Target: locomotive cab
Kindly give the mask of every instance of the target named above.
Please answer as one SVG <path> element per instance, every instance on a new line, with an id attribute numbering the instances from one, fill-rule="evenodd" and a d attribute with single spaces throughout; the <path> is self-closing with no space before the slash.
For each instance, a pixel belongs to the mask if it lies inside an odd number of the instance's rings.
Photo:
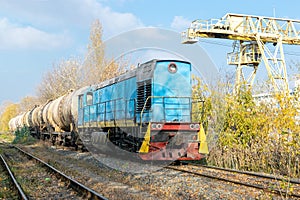
<path id="1" fill-rule="evenodd" d="M 137 100 L 137 113 L 138 121 L 142 124 L 144 136 L 144 140 L 139 151 L 141 154 L 142 159 L 167 160 L 200 160 L 204 156 L 198 152 L 207 153 L 199 149 L 200 131 L 201 125 L 199 123 L 192 123 L 192 100 L 191 65 L 189 62 L 173 60 L 157 60 L 146 63 L 141 68 L 137 74 L 138 93 Z M 204 134 L 202 129 L 202 134 Z"/>
<path id="2" fill-rule="evenodd" d="M 190 78 L 191 67 L 190 63 L 182 61 L 155 61 L 157 62 L 146 63 L 145 66 L 141 66 L 137 76 L 137 113 L 138 121 L 143 123 L 147 122 L 191 122 L 191 94 L 192 90 L 191 85 L 191 76 Z"/>

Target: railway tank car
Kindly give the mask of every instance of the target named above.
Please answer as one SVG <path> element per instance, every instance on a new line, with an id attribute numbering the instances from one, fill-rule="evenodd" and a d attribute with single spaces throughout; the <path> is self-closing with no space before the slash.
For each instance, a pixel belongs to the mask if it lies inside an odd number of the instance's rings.
<path id="1" fill-rule="evenodd" d="M 33 134 L 39 137 L 51 139 L 53 143 L 57 142 L 77 147 L 81 145 L 106 151 L 113 151 L 117 149 L 135 153 L 143 160 L 201 160 L 207 152 L 205 136 L 201 122 L 192 122 L 192 101 L 191 66 L 190 62 L 175 60 L 152 60 L 138 66 L 137 68 L 119 76 L 95 85 L 88 86 L 68 93 L 56 99 L 52 100 L 12 119 L 9 123 L 12 131 L 24 125 L 29 126 Z"/>
<path id="2" fill-rule="evenodd" d="M 40 109 L 39 110 L 37 115 L 33 115 L 33 121 L 36 121 L 35 126 L 39 127 L 38 128 L 39 134 L 43 138 L 47 138 L 51 139 L 54 144 L 57 141 L 66 145 L 76 146 L 76 141 L 78 137 L 76 137 L 77 130 L 78 100 L 78 95 L 81 91 L 86 89 L 86 87 L 82 88 L 74 91 L 72 90 L 57 99 L 48 101 L 47 103 L 36 109 Z"/>

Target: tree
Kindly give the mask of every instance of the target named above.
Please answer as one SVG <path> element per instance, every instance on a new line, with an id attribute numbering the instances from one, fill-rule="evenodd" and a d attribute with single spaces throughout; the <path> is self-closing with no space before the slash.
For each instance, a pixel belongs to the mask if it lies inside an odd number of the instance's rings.
<path id="1" fill-rule="evenodd" d="M 3 131 L 7 131 L 9 130 L 9 126 L 8 126 L 10 119 L 11 119 L 17 115 L 19 110 L 19 106 L 18 104 L 10 103 L 6 105 L 5 108 L 0 116 L 0 130 Z"/>
<path id="2" fill-rule="evenodd" d="M 82 86 L 82 79 L 80 71 L 80 63 L 77 58 L 72 58 L 68 60 L 63 60 L 58 63 L 59 64 L 53 64 L 53 65 L 52 69 L 45 73 L 43 78 L 42 81 L 37 88 L 37 96 L 38 96 L 41 103 L 45 102 L 50 99 L 54 99 L 60 96 L 65 94 L 68 90 L 73 89 L 77 89 Z"/>
<path id="3" fill-rule="evenodd" d="M 210 165 L 216 165 L 221 167 L 234 168 L 253 171 L 260 171 L 294 177 L 299 177 L 300 167 L 299 163 L 300 157 L 300 129 L 299 112 L 300 108 L 299 101 L 300 98 L 299 91 L 295 90 L 293 95 L 289 95 L 279 94 L 271 96 L 267 96 L 262 100 L 252 96 L 252 92 L 243 87 L 236 95 L 232 95 L 230 88 L 232 88 L 230 76 L 223 75 L 225 78 L 219 78 L 218 83 L 207 92 L 205 85 L 198 79 L 193 79 L 193 97 L 199 97 L 206 100 L 203 108 L 199 107 L 198 110 L 203 109 L 203 120 L 208 122 L 208 127 L 206 132 L 210 150 L 207 160 Z M 258 90 L 262 91 L 267 87 L 261 84 Z M 264 84 L 269 85 L 266 81 Z"/>
<path id="4" fill-rule="evenodd" d="M 98 19 L 93 22 L 91 26 L 90 37 L 90 41 L 88 46 L 88 50 L 84 60 L 82 73 L 83 75 L 83 81 L 84 85 L 90 85 L 98 83 L 111 78 L 115 77 L 120 74 L 123 73 L 125 64 L 121 62 L 123 61 L 118 62 L 113 59 L 109 60 L 105 58 L 105 48 L 104 44 L 102 40 L 102 25 Z"/>
<path id="5" fill-rule="evenodd" d="M 272 101 L 258 101 L 253 98 L 250 92 L 241 90 L 238 96 L 226 95 L 224 103 L 225 117 L 222 124 L 222 128 L 215 139 L 216 144 L 210 154 L 208 159 L 208 163 L 220 166 L 255 171 L 262 171 L 270 173 L 279 173 L 282 175 L 288 175 L 294 177 L 299 176 L 300 143 L 298 139 L 299 138 L 300 128 L 297 118 L 298 113 L 297 104 L 297 96 L 292 96 L 276 95 L 272 97 Z M 222 113 L 221 109 L 211 112 Z"/>
<path id="6" fill-rule="evenodd" d="M 101 77 L 102 71 L 105 67 L 106 63 L 104 57 L 104 45 L 102 39 L 102 26 L 99 20 L 96 20 L 92 23 L 90 33 L 90 41 L 88 45 L 87 53 L 83 64 L 83 75 L 84 79 L 83 81 L 85 85 L 89 85 L 97 83 Z"/>
<path id="7" fill-rule="evenodd" d="M 37 105 L 39 104 L 39 102 L 37 98 L 38 97 L 27 96 L 23 98 L 22 98 L 20 102 L 18 108 L 19 106 L 18 113 L 22 113 L 32 109 Z"/>

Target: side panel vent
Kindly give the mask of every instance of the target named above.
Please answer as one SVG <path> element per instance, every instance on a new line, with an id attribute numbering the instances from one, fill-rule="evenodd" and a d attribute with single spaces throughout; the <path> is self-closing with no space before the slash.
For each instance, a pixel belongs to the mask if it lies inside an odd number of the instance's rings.
<path id="1" fill-rule="evenodd" d="M 151 96 L 152 92 L 152 87 L 151 80 L 145 80 L 147 81 L 137 82 L 137 112 L 141 112 L 144 106 L 144 104 L 145 106 L 144 112 L 149 111 L 151 107 L 151 99 L 148 99 L 147 104 L 146 101 L 149 96 Z"/>

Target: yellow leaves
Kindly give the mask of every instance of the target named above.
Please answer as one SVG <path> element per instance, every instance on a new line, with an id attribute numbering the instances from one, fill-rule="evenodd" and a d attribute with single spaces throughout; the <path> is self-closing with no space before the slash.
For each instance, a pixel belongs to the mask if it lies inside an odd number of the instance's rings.
<path id="1" fill-rule="evenodd" d="M 19 110 L 19 105 L 17 104 L 10 103 L 12 104 L 8 104 L 5 108 L 3 112 L 0 117 L 0 130 L 3 131 L 8 131 L 9 129 L 8 124 L 11 118 L 15 117 L 18 114 Z"/>
<path id="2" fill-rule="evenodd" d="M 44 103 L 51 99 L 54 99 L 67 93 L 71 89 L 75 90 L 81 87 L 98 83 L 116 76 L 123 72 L 125 66 L 123 62 L 117 62 L 114 60 L 106 60 L 104 54 L 104 45 L 102 39 L 102 27 L 99 20 L 95 20 L 91 26 L 90 35 L 90 40 L 86 54 L 84 59 L 74 57 L 67 59 L 63 59 L 57 63 L 54 63 L 51 69 L 45 73 L 40 84 L 37 87 L 37 99 L 30 97 L 24 97 L 20 104 L 21 111 L 26 111 L 33 108 L 34 105 Z M 6 130 L 8 122 L 7 117 L 3 120 L 1 119 L 0 129 Z"/>
<path id="3" fill-rule="evenodd" d="M 239 168 L 247 166 L 247 169 L 258 170 L 263 170 L 267 172 L 277 170 L 284 173 L 290 169 L 289 172 L 295 177 L 300 170 L 297 159 L 298 159 L 300 146 L 299 137 L 300 129 L 299 122 L 296 117 L 300 116 L 298 110 L 297 98 L 292 96 L 277 96 L 272 101 L 259 104 L 255 103 L 250 94 L 241 92 L 238 96 L 234 97 L 230 95 L 223 96 L 224 101 L 223 106 L 217 107 L 212 105 L 213 111 L 210 113 L 217 113 L 217 115 L 224 115 L 221 128 L 216 138 L 214 136 L 214 143 L 217 137 L 217 145 L 215 145 L 209 156 L 209 162 L 217 163 L 222 166 L 235 166 Z M 210 121 L 208 125 L 218 127 Z"/>
<path id="4" fill-rule="evenodd" d="M 246 94 L 240 94 L 238 98 L 230 97 L 230 96 L 226 98 L 227 110 L 225 122 L 224 132 L 220 134 L 228 135 L 229 132 L 233 133 L 234 137 L 238 138 L 242 145 L 252 141 L 255 137 L 261 137 L 266 138 L 270 134 L 275 132 L 280 133 L 288 131 L 289 132 L 300 132 L 299 128 L 296 124 L 295 117 L 296 109 L 290 101 L 289 99 L 277 99 L 278 103 L 285 106 L 274 106 L 256 105 L 247 92 Z"/>
<path id="5" fill-rule="evenodd" d="M 117 76 L 124 71 L 124 63 L 120 62 L 117 62 L 113 59 L 108 61 L 105 57 L 105 48 L 104 44 L 102 40 L 102 26 L 99 20 L 95 20 L 91 27 L 90 36 L 90 40 L 85 58 L 83 65 L 83 85 L 89 85 L 98 83 Z"/>

